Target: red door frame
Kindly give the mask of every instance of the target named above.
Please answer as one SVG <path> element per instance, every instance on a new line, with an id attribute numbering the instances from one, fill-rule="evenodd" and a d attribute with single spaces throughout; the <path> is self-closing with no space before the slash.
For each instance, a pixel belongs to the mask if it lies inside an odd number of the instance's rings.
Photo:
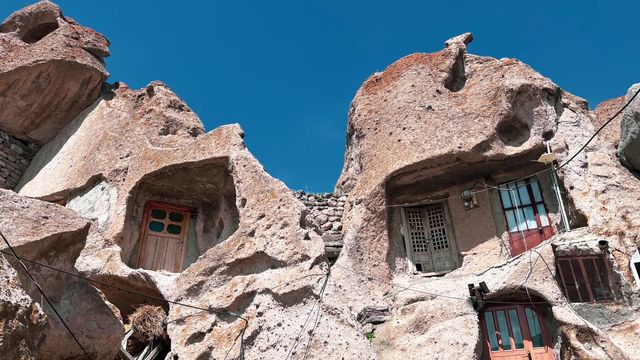
<path id="1" fill-rule="evenodd" d="M 490 306 L 484 308 L 480 313 L 480 324 L 484 340 L 485 350 L 490 360 L 503 360 L 528 359 L 530 354 L 532 360 L 551 360 L 555 359 L 551 338 L 545 326 L 540 312 L 538 308 L 526 303 L 517 304 Z M 495 313 L 500 310 L 504 311 L 510 338 L 511 350 L 504 350 L 492 351 L 484 318 L 485 311 L 490 311 L 493 317 L 495 326 L 499 327 Z M 524 310 L 526 308 L 533 310 L 537 317 L 543 337 L 544 347 L 534 348 L 528 324 Z M 511 309 L 516 309 L 524 345 L 524 349 L 516 349 L 515 345 L 515 341 L 513 337 L 511 320 L 507 311 Z M 500 337 L 497 333 L 496 335 L 500 342 Z"/>
<path id="2" fill-rule="evenodd" d="M 142 257 L 145 252 L 147 243 L 146 241 L 148 230 L 149 222 L 152 221 L 151 216 L 151 211 L 155 209 L 167 210 L 167 219 L 171 210 L 183 213 L 184 215 L 182 225 L 183 233 L 178 236 L 172 235 L 162 235 L 165 236 L 183 240 L 182 252 L 176 265 L 178 269 L 176 272 L 182 271 L 184 257 L 186 250 L 188 237 L 190 216 L 193 208 L 154 201 L 148 201 L 145 205 L 144 215 L 142 223 L 142 227 L 139 240 L 141 244 L 140 251 L 138 255 L 137 266 L 140 267 L 142 263 Z M 158 269 L 149 269 L 153 271 Z"/>
<path id="3" fill-rule="evenodd" d="M 530 206 L 533 210 L 537 227 L 536 229 L 518 230 L 515 232 L 510 232 L 506 214 L 506 210 L 516 210 L 515 206 L 511 208 L 505 209 L 500 190 L 498 192 L 500 202 L 509 239 L 511 256 L 515 256 L 524 252 L 536 246 L 545 240 L 550 238 L 554 233 L 551 223 L 548 210 L 539 180 L 535 178 L 540 194 L 541 202 L 537 202 L 533 193 L 531 185 L 531 177 L 520 181 L 525 181 L 527 191 L 531 204 L 518 206 L 517 209 Z M 542 225 L 539 213 L 537 207 L 540 203 L 543 205 L 550 225 L 544 226 Z M 515 181 L 516 186 L 515 191 L 520 202 L 520 195 L 518 191 L 518 185 Z M 499 185 L 502 187 L 513 182 L 508 182 Z M 511 197 L 511 190 L 509 190 L 509 196 Z M 518 221 L 518 228 L 521 225 Z M 516 222 L 518 219 L 516 216 Z"/>

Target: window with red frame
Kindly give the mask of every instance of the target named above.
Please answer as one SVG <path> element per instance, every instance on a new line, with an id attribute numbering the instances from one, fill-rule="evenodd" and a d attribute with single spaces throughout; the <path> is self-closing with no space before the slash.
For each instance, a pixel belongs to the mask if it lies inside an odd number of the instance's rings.
<path id="1" fill-rule="evenodd" d="M 613 300 L 614 296 L 611 285 L 611 279 L 609 265 L 602 254 L 595 256 L 565 257 L 558 258 L 556 262 L 561 279 L 567 298 L 572 302 L 597 302 Z"/>
<path id="2" fill-rule="evenodd" d="M 486 349 L 491 360 L 531 359 L 544 360 L 556 359 L 552 348 L 551 339 L 543 325 L 539 311 L 528 305 L 513 304 L 504 306 L 492 306 L 482 311 L 480 319 L 482 325 Z"/>

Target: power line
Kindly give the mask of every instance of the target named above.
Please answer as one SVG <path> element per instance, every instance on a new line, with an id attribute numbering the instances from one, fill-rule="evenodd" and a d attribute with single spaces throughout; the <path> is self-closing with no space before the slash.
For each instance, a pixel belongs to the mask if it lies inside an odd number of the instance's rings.
<path id="1" fill-rule="evenodd" d="M 77 338 L 73 332 L 64 320 L 55 307 L 31 273 L 26 266 L 22 261 L 4 235 L 0 231 L 0 236 L 3 240 L 10 250 L 12 254 L 20 264 L 29 277 L 46 301 L 51 308 L 74 340 L 81 349 L 87 358 L 87 359 L 91 359 L 91 357 L 87 351 Z"/>
<path id="2" fill-rule="evenodd" d="M 628 107 L 631 103 L 640 93 L 640 89 L 638 89 L 628 102 L 622 107 L 609 119 L 585 142 L 578 151 L 567 160 L 556 168 L 554 169 L 549 168 L 539 171 L 501 185 L 506 185 L 523 180 L 548 171 L 556 171 L 562 168 L 577 157 L 597 135 L 600 131 L 610 123 L 623 111 Z M 386 208 L 401 207 L 416 206 L 428 204 L 436 201 L 440 201 L 458 198 L 462 198 L 462 195 L 455 195 L 441 198 L 433 199 L 428 198 L 415 203 L 385 205 Z M 472 193 L 481 193 L 490 190 L 491 187 L 500 190 L 508 190 L 502 188 L 490 186 L 484 183 L 482 183 L 486 188 L 478 190 L 473 190 Z"/>
<path id="3" fill-rule="evenodd" d="M 219 315 L 228 315 L 244 321 L 245 325 L 234 341 L 230 350 L 234 347 L 239 337 L 241 344 L 241 359 L 243 355 L 244 334 L 248 326 L 249 321 L 241 315 L 228 311 L 222 311 L 209 308 L 205 308 L 197 306 L 174 301 L 151 295 L 138 291 L 111 284 L 98 280 L 92 279 L 82 275 L 58 268 L 36 261 L 22 257 L 17 255 L 4 236 L 0 232 L 0 235 L 11 250 L 11 253 L 0 249 L 0 253 L 15 257 L 33 280 L 22 260 L 48 269 L 81 279 L 88 282 L 98 284 L 116 289 L 143 297 L 170 304 L 181 306 Z M 36 285 L 42 294 L 61 321 L 62 319 L 37 283 Z M 70 330 L 63 321 L 63 322 L 80 347 L 82 346 Z"/>
<path id="4" fill-rule="evenodd" d="M 334 266 L 337 266 L 355 274 L 365 277 L 368 281 L 375 281 L 387 285 L 398 288 L 402 290 L 407 290 L 428 295 L 462 301 L 467 301 L 470 299 L 468 298 L 454 296 L 435 293 L 412 288 L 409 286 L 405 287 L 397 285 L 391 284 L 387 281 L 382 280 L 374 277 L 370 275 L 350 269 L 335 262 Z M 484 303 L 498 304 L 511 305 L 518 305 L 524 302 L 503 301 L 493 300 L 483 300 Z M 538 301 L 536 302 L 527 302 L 531 304 L 558 305 L 547 301 Z"/>
<path id="5" fill-rule="evenodd" d="M 640 89 L 638 89 L 628 102 L 622 107 L 596 131 L 580 149 L 570 158 L 562 164 L 556 168 L 556 171 L 560 169 L 566 165 L 571 161 L 581 152 L 585 149 L 592 140 L 596 137 L 599 132 L 611 122 L 630 105 L 640 92 Z"/>

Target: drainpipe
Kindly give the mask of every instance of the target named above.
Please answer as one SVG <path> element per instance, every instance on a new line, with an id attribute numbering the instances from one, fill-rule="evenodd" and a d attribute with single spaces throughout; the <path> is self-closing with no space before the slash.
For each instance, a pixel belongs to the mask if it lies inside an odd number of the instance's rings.
<path id="1" fill-rule="evenodd" d="M 571 231 L 570 227 L 564 204 L 559 187 L 556 172 L 555 165 L 551 161 L 551 171 L 552 185 L 555 191 L 559 206 L 561 214 L 562 220 L 565 226 L 565 231 Z M 547 152 L 551 154 L 550 146 L 549 142 L 546 142 Z"/>

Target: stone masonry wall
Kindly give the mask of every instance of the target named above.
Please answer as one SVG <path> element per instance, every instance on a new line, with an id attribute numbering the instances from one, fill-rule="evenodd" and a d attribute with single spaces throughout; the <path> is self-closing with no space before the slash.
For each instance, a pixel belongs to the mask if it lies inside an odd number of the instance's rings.
<path id="1" fill-rule="evenodd" d="M 25 142 L 14 137 L 4 132 L 0 131 L 0 188 L 5 189 L 12 189 L 18 182 L 27 168 L 33 157 L 40 147 L 35 144 Z"/>
<path id="2" fill-rule="evenodd" d="M 309 194 L 301 190 L 294 192 L 296 197 L 304 203 L 309 210 L 306 220 L 324 240 L 325 245 L 325 249 L 329 258 L 336 258 L 340 252 L 342 245 L 342 217 L 347 196 L 330 193 Z"/>

